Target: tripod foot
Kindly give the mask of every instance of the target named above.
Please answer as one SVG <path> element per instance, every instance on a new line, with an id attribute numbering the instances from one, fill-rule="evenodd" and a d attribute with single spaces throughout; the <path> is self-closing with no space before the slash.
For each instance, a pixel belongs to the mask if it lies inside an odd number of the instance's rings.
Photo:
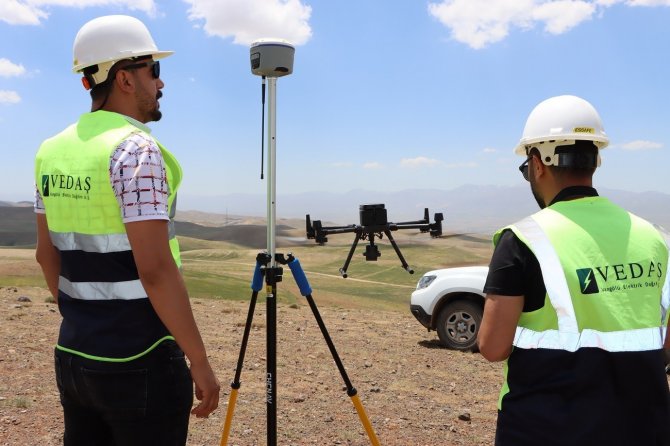
<path id="1" fill-rule="evenodd" d="M 220 443 L 220 446 L 226 446 L 228 441 L 234 411 L 238 394 L 239 384 L 236 387 L 233 383 L 229 399 L 229 403 L 228 406 Z"/>
<path id="2" fill-rule="evenodd" d="M 352 401 L 360 419 L 365 429 L 371 444 L 374 446 L 380 446 L 379 441 L 371 424 L 368 418 L 364 408 L 357 394 L 355 393 L 352 395 L 350 395 Z"/>

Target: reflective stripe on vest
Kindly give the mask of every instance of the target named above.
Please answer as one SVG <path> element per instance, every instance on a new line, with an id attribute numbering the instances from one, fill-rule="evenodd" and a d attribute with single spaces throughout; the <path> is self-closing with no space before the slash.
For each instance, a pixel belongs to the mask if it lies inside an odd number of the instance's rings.
<path id="1" fill-rule="evenodd" d="M 61 251 L 79 250 L 80 249 L 88 252 L 103 253 L 126 251 L 130 250 L 130 244 L 126 234 L 124 233 L 111 234 L 91 235 L 73 232 L 65 233 L 50 231 L 50 237 L 53 245 Z"/>
<path id="2" fill-rule="evenodd" d="M 62 251 L 81 249 L 88 252 L 95 252 L 100 253 L 126 251 L 132 250 L 129 241 L 125 233 L 93 235 L 72 232 L 64 233 L 50 231 L 50 237 L 55 247 Z M 175 225 L 173 220 L 168 220 L 168 240 L 176 239 L 176 232 Z"/>
<path id="3" fill-rule="evenodd" d="M 106 300 L 130 300 L 147 298 L 147 294 L 139 279 L 135 280 L 120 282 L 72 282 L 60 275 L 58 285 L 60 291 L 75 299 L 91 301 Z"/>
<path id="4" fill-rule="evenodd" d="M 132 280 L 109 280 L 105 281 L 77 280 L 61 272 L 59 279 L 59 289 L 72 298 L 83 300 L 111 300 L 115 299 L 128 300 L 147 298 L 147 294 L 140 281 L 135 271 L 125 271 L 119 274 L 129 275 Z M 49 232 L 53 245 L 60 250 L 62 255 L 72 259 L 78 253 L 82 260 L 76 263 L 80 265 L 86 261 L 87 253 L 105 254 L 126 253 L 131 256 L 130 244 L 126 234 L 113 234 L 91 235 L 76 233 L 63 233 Z M 106 257 L 98 257 L 96 270 L 98 272 L 97 276 L 102 275 L 117 274 L 117 268 L 107 268 L 105 261 Z M 72 268 L 77 268 L 77 264 L 73 264 Z M 91 279 L 90 274 L 85 279 Z"/>
<path id="5" fill-rule="evenodd" d="M 517 327 L 513 344 L 517 347 L 527 349 L 559 349 L 573 352 L 583 347 L 596 347 L 613 352 L 654 350 L 662 348 L 666 328 L 662 323 L 657 327 L 607 332 L 585 329 L 580 332 L 566 278 L 557 253 L 543 230 L 534 218 L 531 216 L 514 225 L 527 240 L 540 265 L 548 297 L 557 314 L 558 330 L 535 331 L 524 327 Z M 667 294 L 669 280 L 666 274 L 662 304 L 664 318 L 670 299 Z"/>

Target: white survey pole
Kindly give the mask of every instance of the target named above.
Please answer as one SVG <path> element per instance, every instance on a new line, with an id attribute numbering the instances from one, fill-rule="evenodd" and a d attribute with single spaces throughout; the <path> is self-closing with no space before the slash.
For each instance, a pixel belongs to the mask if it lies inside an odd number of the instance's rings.
<path id="1" fill-rule="evenodd" d="M 276 93 L 277 77 L 268 77 L 268 139 L 269 145 L 267 189 L 267 250 L 271 260 L 271 268 L 276 266 L 275 252 L 276 250 Z"/>

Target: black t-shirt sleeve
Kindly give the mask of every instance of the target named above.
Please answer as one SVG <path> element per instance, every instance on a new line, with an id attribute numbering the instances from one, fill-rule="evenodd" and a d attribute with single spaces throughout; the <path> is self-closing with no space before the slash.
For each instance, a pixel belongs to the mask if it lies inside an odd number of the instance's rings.
<path id="1" fill-rule="evenodd" d="M 535 311 L 544 305 L 546 292 L 539 263 L 534 255 L 526 245 L 517 238 L 513 231 L 505 230 L 496 246 L 489 267 L 489 271 L 483 292 L 487 293 L 505 296 L 524 296 L 524 312 Z"/>

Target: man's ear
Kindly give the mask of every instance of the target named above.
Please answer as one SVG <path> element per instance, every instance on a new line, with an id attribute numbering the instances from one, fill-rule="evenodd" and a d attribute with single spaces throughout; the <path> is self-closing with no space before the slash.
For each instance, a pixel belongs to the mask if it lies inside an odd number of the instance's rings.
<path id="1" fill-rule="evenodd" d="M 135 80 L 129 71 L 120 69 L 115 74 L 115 81 L 116 87 L 125 92 L 130 92 L 134 91 L 135 87 Z"/>
<path id="2" fill-rule="evenodd" d="M 548 169 L 547 167 L 543 162 L 540 156 L 536 154 L 532 155 L 534 159 L 532 164 L 532 168 L 534 172 L 536 178 L 539 178 L 546 173 Z"/>

